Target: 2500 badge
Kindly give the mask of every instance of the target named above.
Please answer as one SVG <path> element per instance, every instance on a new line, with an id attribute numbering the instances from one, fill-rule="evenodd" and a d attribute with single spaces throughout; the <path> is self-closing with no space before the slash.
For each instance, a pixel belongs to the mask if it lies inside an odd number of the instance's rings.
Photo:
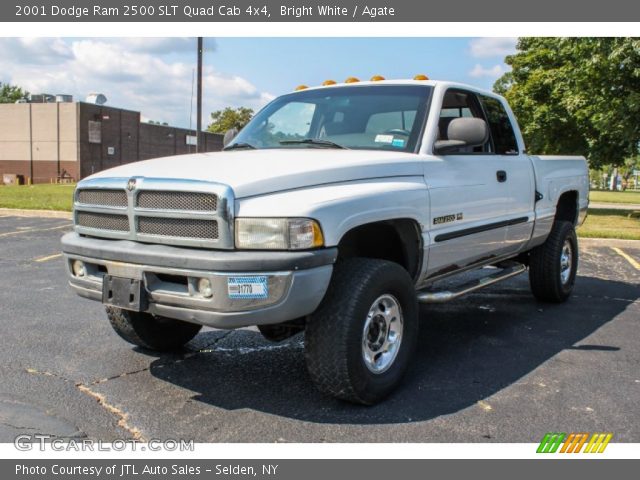
<path id="1" fill-rule="evenodd" d="M 433 224 L 436 225 L 461 220 L 463 219 L 463 214 L 464 213 L 460 212 L 459 213 L 447 215 L 442 216 L 433 218 Z"/>

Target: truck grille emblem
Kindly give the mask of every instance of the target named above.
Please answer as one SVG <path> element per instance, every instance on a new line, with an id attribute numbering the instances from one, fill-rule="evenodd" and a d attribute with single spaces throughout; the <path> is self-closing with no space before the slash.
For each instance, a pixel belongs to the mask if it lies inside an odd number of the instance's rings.
<path id="1" fill-rule="evenodd" d="M 134 178 L 130 178 L 127 183 L 127 187 L 126 187 L 128 191 L 132 191 L 135 189 L 136 185 L 136 179 Z"/>

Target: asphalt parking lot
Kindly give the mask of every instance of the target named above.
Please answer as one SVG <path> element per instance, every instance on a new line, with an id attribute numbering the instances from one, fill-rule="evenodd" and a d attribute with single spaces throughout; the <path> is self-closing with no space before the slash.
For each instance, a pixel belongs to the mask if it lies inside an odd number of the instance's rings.
<path id="1" fill-rule="evenodd" d="M 182 438 L 206 442 L 537 442 L 547 431 L 613 432 L 617 442 L 640 442 L 640 242 L 582 241 L 579 274 L 573 298 L 564 305 L 538 304 L 530 294 L 526 274 L 445 305 L 423 307 L 419 347 L 416 361 L 401 388 L 387 401 L 375 407 L 352 406 L 320 395 L 312 386 L 305 370 L 301 335 L 276 345 L 265 341 L 255 329 L 232 331 L 203 330 L 182 354 L 158 355 L 132 347 L 112 332 L 100 304 L 76 297 L 66 285 L 58 238 L 70 228 L 68 220 L 8 217 L 0 217 L 0 322 L 3 342 L 0 351 L 0 442 L 11 442 L 19 433 L 44 433 L 58 436 L 112 440 L 122 438 Z"/>

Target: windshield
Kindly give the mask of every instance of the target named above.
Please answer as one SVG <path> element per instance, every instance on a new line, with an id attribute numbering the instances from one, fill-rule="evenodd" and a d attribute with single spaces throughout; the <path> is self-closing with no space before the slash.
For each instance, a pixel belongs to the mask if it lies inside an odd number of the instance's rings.
<path id="1" fill-rule="evenodd" d="M 365 85 L 302 91 L 280 97 L 269 104 L 254 117 L 249 123 L 231 142 L 227 148 L 339 148 L 385 150 L 414 152 L 426 117 L 426 111 L 432 88 L 428 86 L 411 85 L 405 86 L 389 85 L 369 86 Z"/>

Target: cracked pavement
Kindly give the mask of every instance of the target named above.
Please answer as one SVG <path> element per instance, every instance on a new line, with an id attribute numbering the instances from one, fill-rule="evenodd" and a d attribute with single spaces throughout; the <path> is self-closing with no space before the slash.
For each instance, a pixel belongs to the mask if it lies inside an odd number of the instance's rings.
<path id="1" fill-rule="evenodd" d="M 640 285 L 640 272 L 610 247 L 616 246 L 640 262 L 640 242 L 581 241 L 581 263 L 574 297 L 564 305 L 537 304 L 530 294 L 526 274 L 445 305 L 422 306 L 420 340 L 416 360 L 399 391 L 377 407 L 352 406 L 320 395 L 312 386 L 304 366 L 303 338 L 301 334 L 279 344 L 268 343 L 254 328 L 231 331 L 204 329 L 182 352 L 166 355 L 145 351 L 125 343 L 111 330 L 101 305 L 75 296 L 67 286 L 58 243 L 68 219 L 0 217 L 0 320 L 2 335 L 0 371 L 0 441 L 10 442 L 20 433 L 43 433 L 63 438 L 120 439 L 182 438 L 199 442 L 488 442 L 536 442 L 548 431 L 613 431 L 615 441 L 640 441 Z"/>

